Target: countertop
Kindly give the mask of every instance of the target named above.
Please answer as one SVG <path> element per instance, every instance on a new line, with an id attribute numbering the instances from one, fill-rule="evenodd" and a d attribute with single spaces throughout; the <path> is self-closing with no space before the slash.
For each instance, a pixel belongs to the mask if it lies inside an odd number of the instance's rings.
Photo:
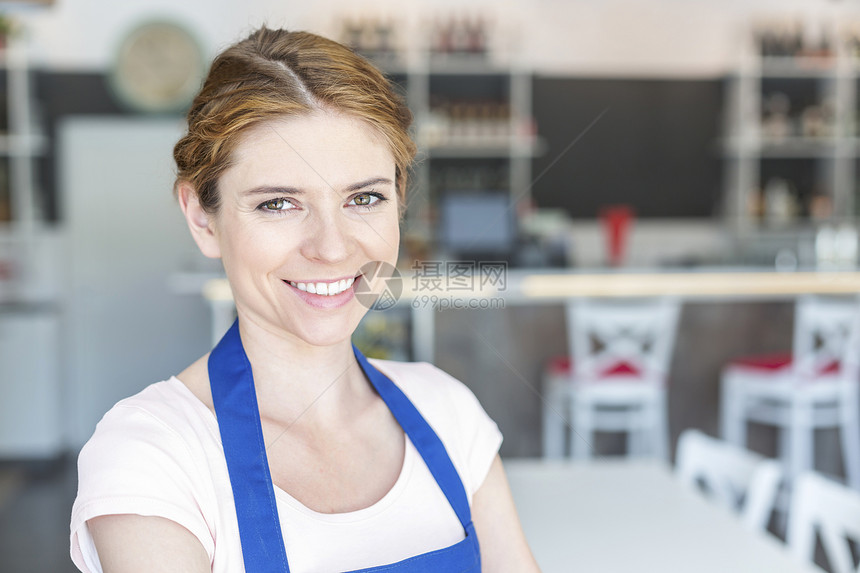
<path id="1" fill-rule="evenodd" d="M 779 271 L 757 267 L 702 267 L 698 268 L 634 269 L 496 269 L 483 273 L 477 271 L 456 273 L 434 272 L 429 274 L 423 269 L 404 271 L 399 278 L 390 279 L 392 288 L 401 290 L 399 303 L 431 302 L 443 299 L 466 300 L 500 298 L 511 304 L 544 304 L 557 303 L 572 297 L 627 297 L 672 296 L 687 299 L 711 300 L 788 299 L 804 294 L 843 295 L 860 294 L 860 269 Z M 178 273 L 173 278 L 174 289 L 181 292 L 201 294 L 211 302 L 229 302 L 232 297 L 226 278 L 210 274 Z"/>

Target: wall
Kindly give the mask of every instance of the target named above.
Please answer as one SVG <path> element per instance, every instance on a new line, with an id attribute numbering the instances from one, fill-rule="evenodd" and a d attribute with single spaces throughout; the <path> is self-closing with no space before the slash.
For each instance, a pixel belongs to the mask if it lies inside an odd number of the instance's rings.
<path id="1" fill-rule="evenodd" d="M 334 35 L 338 15 L 394 14 L 403 27 L 402 37 L 418 38 L 417 32 L 437 15 L 453 12 L 489 14 L 500 38 L 510 39 L 501 47 L 541 73 L 554 74 L 676 76 L 711 77 L 734 67 L 749 21 L 762 14 L 798 14 L 813 18 L 836 15 L 860 19 L 860 8 L 855 3 L 820 0 L 556 0 L 515 0 L 462 2 L 417 0 L 407 3 L 384 0 L 367 0 L 357 7 L 342 0 L 326 0 L 310 3 L 265 0 L 223 1 L 216 4 L 206 0 L 124 0 L 118 3 L 105 0 L 61 0 L 52 8 L 18 12 L 26 22 L 36 60 L 46 67 L 58 69 L 102 69 L 108 66 L 124 33 L 143 19 L 164 15 L 184 23 L 196 33 L 210 54 L 263 22 L 276 26 L 310 29 Z"/>
<path id="2" fill-rule="evenodd" d="M 201 297 L 180 294 L 172 290 L 169 278 L 179 270 L 194 270 L 201 258 L 170 191 L 173 181 L 171 150 L 183 127 L 174 119 L 98 117 L 67 118 L 58 131 L 62 193 L 68 204 L 64 226 L 66 236 L 63 303 L 65 323 L 63 378 L 69 445 L 74 448 L 88 440 L 101 416 L 118 400 L 138 392 L 147 385 L 181 372 L 189 363 L 209 350 L 209 309 Z"/>

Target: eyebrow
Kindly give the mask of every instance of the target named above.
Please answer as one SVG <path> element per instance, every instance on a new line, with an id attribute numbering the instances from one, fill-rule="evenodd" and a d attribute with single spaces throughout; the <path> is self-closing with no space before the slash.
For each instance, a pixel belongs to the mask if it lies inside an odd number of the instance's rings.
<path id="1" fill-rule="evenodd" d="M 263 185 L 243 191 L 242 195 L 246 196 L 269 195 L 300 195 L 305 194 L 303 190 L 299 188 L 287 186 L 269 186 Z M 384 177 L 375 177 L 366 180 L 351 184 L 344 189 L 345 192 L 353 192 L 373 185 L 386 184 L 393 184 L 392 180 Z"/>
<path id="2" fill-rule="evenodd" d="M 304 194 L 302 190 L 294 187 L 274 186 L 267 186 L 263 185 L 246 190 L 241 194 L 245 196 L 266 195 L 299 195 Z"/>
<path id="3" fill-rule="evenodd" d="M 384 177 L 376 177 L 367 180 L 350 185 L 344 190 L 348 192 L 354 191 L 368 187 L 373 185 L 382 184 L 393 184 L 392 180 Z"/>

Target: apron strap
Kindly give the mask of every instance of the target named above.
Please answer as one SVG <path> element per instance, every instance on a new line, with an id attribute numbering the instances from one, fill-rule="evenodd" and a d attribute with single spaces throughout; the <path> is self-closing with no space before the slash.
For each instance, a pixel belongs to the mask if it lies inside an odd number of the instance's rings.
<path id="1" fill-rule="evenodd" d="M 353 346 L 354 353 L 362 369 L 418 451 L 455 512 L 462 526 L 469 534 L 473 533 L 471 514 L 467 496 L 461 479 L 449 456 L 445 447 L 433 429 L 399 387 L 370 363 L 357 348 Z"/>
<path id="2" fill-rule="evenodd" d="M 232 489 L 239 528 L 245 570 L 254 573 L 289 573 L 289 569 L 265 447 L 251 366 L 241 342 L 237 319 L 211 353 L 208 362 L 211 391 Z M 353 346 L 359 365 L 417 450 L 456 514 L 468 537 L 477 542 L 465 488 L 441 440 L 404 393 L 387 377 L 378 370 Z"/>
<path id="3" fill-rule="evenodd" d="M 288 573 L 289 569 L 264 442 L 251 367 L 241 343 L 237 319 L 209 356 L 208 366 L 212 396 L 228 469 L 237 515 L 245 570 L 254 573 Z"/>

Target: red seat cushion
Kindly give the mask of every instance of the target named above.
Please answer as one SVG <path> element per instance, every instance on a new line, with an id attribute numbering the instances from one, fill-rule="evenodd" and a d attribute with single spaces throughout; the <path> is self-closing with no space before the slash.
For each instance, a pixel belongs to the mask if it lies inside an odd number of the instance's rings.
<path id="1" fill-rule="evenodd" d="M 571 358 L 567 356 L 553 357 L 548 364 L 548 370 L 551 375 L 569 375 L 573 367 L 573 362 Z M 616 376 L 638 375 L 641 372 L 633 366 L 626 362 L 619 362 L 600 374 L 608 378 Z"/>
<path id="2" fill-rule="evenodd" d="M 785 368 L 791 365 L 792 361 L 792 353 L 773 353 L 763 355 L 747 356 L 736 359 L 731 362 L 731 366 L 740 366 L 759 369 L 774 370 Z"/>
<path id="3" fill-rule="evenodd" d="M 773 353 L 771 354 L 759 355 L 743 357 L 736 359 L 731 362 L 731 366 L 737 366 L 747 368 L 774 371 L 789 367 L 791 365 L 793 358 L 791 353 Z M 831 374 L 838 373 L 840 365 L 838 361 L 833 361 L 820 371 L 821 374 Z"/>
<path id="4" fill-rule="evenodd" d="M 571 359 L 567 356 L 558 356 L 550 359 L 550 361 L 547 367 L 548 372 L 553 375 L 566 375 L 570 373 L 572 364 Z"/>

